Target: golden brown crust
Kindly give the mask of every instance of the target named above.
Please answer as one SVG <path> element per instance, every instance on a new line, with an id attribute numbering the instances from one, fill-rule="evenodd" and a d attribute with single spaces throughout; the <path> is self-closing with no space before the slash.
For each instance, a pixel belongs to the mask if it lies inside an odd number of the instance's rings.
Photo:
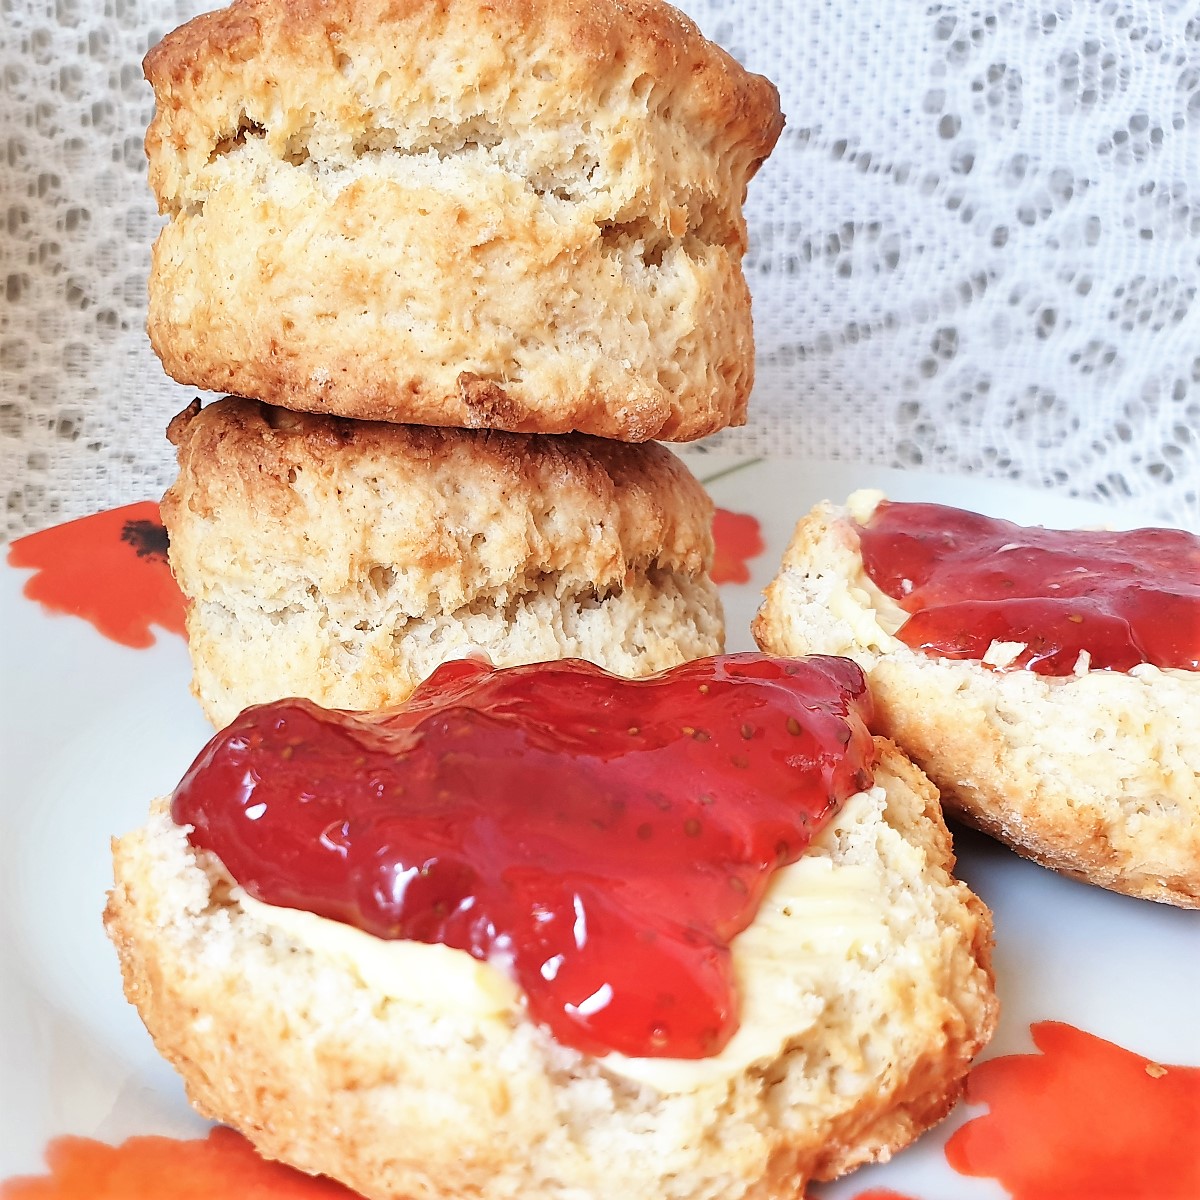
<path id="1" fill-rule="evenodd" d="M 776 654 L 833 653 L 853 656 L 869 674 L 879 730 L 896 740 L 940 788 L 946 809 L 1041 865 L 1110 890 L 1184 907 L 1200 907 L 1200 732 L 1192 715 L 1200 709 L 1200 675 L 1141 666 L 1130 673 L 1093 670 L 1059 679 L 1021 671 L 996 671 L 974 662 L 931 659 L 901 644 L 875 619 L 880 600 L 865 590 L 855 522 L 845 510 L 825 503 L 801 520 L 752 629 L 759 646 Z"/>
<path id="2" fill-rule="evenodd" d="M 367 419 L 551 433 L 577 430 L 624 440 L 691 439 L 743 421 L 754 371 L 749 295 L 740 266 L 747 239 L 741 209 L 747 182 L 783 127 L 773 86 L 743 70 L 669 6 L 650 0 L 565 5 L 552 0 L 295 3 L 242 0 L 171 33 L 146 59 L 158 106 L 147 136 L 151 184 L 169 221 L 154 247 L 148 331 L 166 370 L 183 383 L 249 395 L 286 407 Z"/>
<path id="3" fill-rule="evenodd" d="M 773 1060 L 675 1096 L 609 1076 L 603 1062 L 556 1046 L 524 1017 L 482 1020 L 386 999 L 312 950 L 274 932 L 230 899 L 220 866 L 202 864 L 161 810 L 148 827 L 114 842 L 115 880 L 104 919 L 120 956 L 126 988 L 161 1051 L 180 1071 L 200 1111 L 240 1128 L 264 1154 L 340 1179 L 369 1197 L 594 1197 L 619 1194 L 634 1200 L 800 1200 L 809 1178 L 833 1178 L 860 1163 L 885 1159 L 945 1114 L 959 1094 L 969 1062 L 994 1031 L 997 1009 L 990 966 L 991 922 L 986 908 L 947 873 L 954 861 L 933 788 L 891 745 L 881 744 L 880 781 L 887 803 L 838 833 L 834 862 L 870 863 L 898 912 L 888 918 L 889 942 L 837 976 L 847 991 L 823 995 L 822 1016 Z"/>
<path id="4" fill-rule="evenodd" d="M 269 94 L 291 83 L 270 71 L 285 64 L 300 72 L 315 72 L 330 86 L 342 59 L 373 45 L 392 56 L 394 67 L 424 75 L 425 66 L 411 46 L 457 36 L 474 52 L 456 55 L 457 90 L 467 93 L 493 82 L 498 70 L 510 89 L 550 83 L 568 106 L 645 75 L 668 93 L 671 114 L 662 118 L 739 148 L 737 183 L 743 187 L 772 150 L 784 126 L 776 88 L 766 78 L 748 72 L 674 7 L 659 0 L 596 0 L 566 4 L 553 0 L 237 0 L 227 8 L 200 15 L 168 35 L 148 52 L 142 65 L 159 103 L 145 142 L 153 167 L 150 182 L 166 213 L 175 197 L 176 171 L 195 170 L 222 140 L 236 136 L 242 111 L 249 122 L 281 106 L 291 132 L 312 115 Z M 367 128 L 372 109 L 348 86 L 335 90 L 338 117 L 360 134 Z"/>
<path id="5" fill-rule="evenodd" d="M 467 577 L 481 572 L 491 577 L 531 571 L 569 570 L 601 587 L 622 577 L 635 563 L 699 573 L 712 563 L 711 500 L 680 459 L 661 446 L 624 444 L 580 435 L 553 437 L 484 430 L 461 430 L 328 418 L 284 410 L 235 396 L 201 407 L 195 402 L 170 421 L 168 437 L 177 448 L 180 475 L 162 502 L 169 529 L 178 525 L 184 514 L 201 519 L 247 520 L 246 540 L 257 541 L 251 523 L 268 519 L 281 524 L 270 536 L 275 555 L 303 560 L 315 551 L 310 492 L 295 486 L 305 476 L 332 502 L 366 479 L 379 507 L 371 513 L 321 511 L 319 525 L 329 533 L 340 519 L 353 528 L 355 537 L 387 537 L 393 552 L 376 558 L 406 567 L 454 568 Z M 489 564 L 486 550 L 468 558 L 436 536 L 441 525 L 480 526 L 488 519 L 517 526 L 533 520 L 545 533 L 519 542 L 524 555 Z M 406 490 L 407 522 L 380 530 L 388 508 Z M 471 528 L 468 541 L 480 532 L 492 535 L 493 528 Z M 470 599 L 472 587 L 463 581 L 462 592 Z"/>
<path id="6" fill-rule="evenodd" d="M 657 444 L 629 445 L 576 435 L 553 437 L 371 423 L 297 413 L 231 397 L 202 410 L 195 404 L 172 421 L 168 434 L 179 450 L 180 475 L 161 503 L 173 571 L 190 605 L 187 620 L 196 694 L 213 723 L 224 724 L 249 704 L 300 694 L 332 707 L 373 708 L 399 703 L 441 660 L 472 647 L 485 649 L 499 665 L 582 656 L 623 675 L 647 674 L 723 648 L 721 606 L 708 572 L 712 556 L 711 501 L 680 460 Z"/>

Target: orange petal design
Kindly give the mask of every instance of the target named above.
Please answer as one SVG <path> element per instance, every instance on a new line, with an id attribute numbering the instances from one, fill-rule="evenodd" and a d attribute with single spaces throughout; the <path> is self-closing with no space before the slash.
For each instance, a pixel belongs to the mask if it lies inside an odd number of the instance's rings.
<path id="1" fill-rule="evenodd" d="M 82 1137 L 66 1136 L 51 1141 L 45 1154 L 50 1175 L 19 1177 L 0 1182 L 0 1200 L 166 1200 L 216 1200 L 220 1196 L 241 1200 L 359 1200 L 358 1194 L 327 1178 L 310 1176 L 282 1164 L 262 1159 L 242 1136 L 225 1127 L 216 1127 L 203 1139 L 187 1141 L 158 1136 L 134 1137 L 117 1146 Z M 854 1200 L 914 1200 L 909 1196 L 887 1189 L 874 1188 L 858 1194 Z"/>
<path id="2" fill-rule="evenodd" d="M 168 1200 L 325 1200 L 354 1200 L 356 1194 L 330 1179 L 310 1176 L 282 1164 L 262 1159 L 245 1139 L 228 1128 L 217 1127 L 205 1139 L 183 1140 L 157 1136 L 134 1137 L 117 1146 L 72 1135 L 55 1139 L 46 1148 L 48 1175 L 19 1177 L 0 1183 L 0 1200 Z"/>
<path id="3" fill-rule="evenodd" d="M 759 522 L 754 516 L 717 508 L 714 514 L 712 530 L 715 544 L 715 552 L 711 578 L 716 583 L 747 583 L 750 579 L 748 561 L 762 553 L 765 548 Z"/>
<path id="4" fill-rule="evenodd" d="M 978 1065 L 968 1078 L 967 1101 L 987 1104 L 991 1111 L 968 1122 L 949 1138 L 945 1157 L 960 1174 L 995 1178 L 1018 1200 L 1196 1200 L 1200 1195 L 1200 1068 L 1159 1064 L 1064 1023 L 1042 1022 L 1030 1026 L 1035 1044 L 1043 1053 L 1004 1056 Z"/>
<path id="5" fill-rule="evenodd" d="M 166 562 L 166 535 L 155 503 L 147 501 L 125 506 L 59 525 L 12 542 L 7 556 L 10 566 L 35 570 L 24 586 L 24 595 L 50 611 L 82 617 L 109 639 L 133 648 L 146 648 L 155 642 L 152 625 L 183 635 L 185 603 Z"/>

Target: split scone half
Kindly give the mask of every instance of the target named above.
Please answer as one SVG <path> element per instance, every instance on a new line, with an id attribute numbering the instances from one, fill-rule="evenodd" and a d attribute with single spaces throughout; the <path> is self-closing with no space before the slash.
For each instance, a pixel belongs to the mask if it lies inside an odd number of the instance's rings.
<path id="1" fill-rule="evenodd" d="M 498 969 L 443 946 L 387 941 L 308 913 L 264 905 L 246 897 L 211 853 L 196 851 L 160 801 L 145 827 L 114 842 L 115 878 L 105 920 L 120 956 L 126 989 L 162 1053 L 177 1067 L 198 1110 L 243 1131 L 264 1154 L 336 1178 L 375 1200 L 458 1197 L 659 1200 L 801 1197 L 808 1179 L 831 1179 L 862 1163 L 886 1159 L 950 1110 L 972 1058 L 991 1035 L 997 1012 L 990 965 L 991 919 L 982 903 L 950 874 L 954 858 L 933 787 L 892 745 L 877 742 L 882 755 L 871 790 L 852 795 L 797 862 L 777 872 L 755 921 L 732 942 L 742 1025 L 720 1055 L 706 1059 L 594 1057 L 563 1046 L 526 1015 L 522 995 Z"/>
<path id="2" fill-rule="evenodd" d="M 843 507 L 823 502 L 799 523 L 752 628 L 759 646 L 777 655 L 836 654 L 854 658 L 867 673 L 875 703 L 875 728 L 901 745 L 939 787 L 946 810 L 1050 869 L 1121 893 L 1187 907 L 1200 905 L 1200 673 L 1142 664 L 1127 672 L 1077 667 L 1075 674 L 1056 677 L 974 661 L 939 658 L 908 647 L 893 635 L 910 616 L 864 573 L 858 533 L 882 498 L 879 492 L 858 492 Z"/>
<path id="3" fill-rule="evenodd" d="M 200 408 L 198 402 L 174 419 L 168 433 L 178 448 L 180 474 L 161 502 L 172 569 L 188 602 L 187 630 L 194 671 L 192 689 L 212 723 L 222 727 L 248 705 L 298 695 L 332 708 L 375 709 L 399 703 L 443 660 L 481 649 L 499 666 L 577 657 L 634 678 L 721 651 L 725 639 L 720 601 L 708 573 L 712 561 L 711 500 L 680 460 L 658 444 L 628 445 L 578 435 L 547 437 L 362 422 L 290 412 L 235 397 Z"/>
<path id="4" fill-rule="evenodd" d="M 285 407 L 367 419 L 545 433 L 578 431 L 625 440 L 689 440 L 742 421 L 754 371 L 750 298 L 741 265 L 747 242 L 742 207 L 748 182 L 774 145 L 784 125 L 773 84 L 745 70 L 662 0 L 504 0 L 338 0 L 328 3 L 239 0 L 171 32 L 144 60 L 157 108 L 146 138 L 150 183 L 167 222 L 152 253 L 148 331 L 166 370 L 181 383 L 251 396 Z"/>

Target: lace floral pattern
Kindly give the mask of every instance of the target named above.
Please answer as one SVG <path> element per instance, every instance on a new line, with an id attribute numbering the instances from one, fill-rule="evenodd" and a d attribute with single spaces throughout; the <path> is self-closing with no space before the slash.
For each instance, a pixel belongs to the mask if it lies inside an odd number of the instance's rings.
<path id="1" fill-rule="evenodd" d="M 726 452 L 794 455 L 1006 478 L 1088 497 L 1129 501 L 1155 516 L 1200 526 L 1200 5 L 1166 0 L 1004 0 L 894 4 L 809 0 L 688 0 L 684 5 L 708 34 L 779 83 L 789 123 L 777 150 L 749 190 L 753 244 L 746 264 L 754 294 L 759 375 L 748 425 L 705 442 Z M 193 394 L 164 377 L 144 337 L 145 275 L 157 220 L 145 184 L 141 137 L 152 107 L 139 58 L 165 31 L 206 5 L 196 0 L 0 0 L 0 158 L 0 465 L 8 536 L 163 489 L 174 467 L 161 430 Z"/>

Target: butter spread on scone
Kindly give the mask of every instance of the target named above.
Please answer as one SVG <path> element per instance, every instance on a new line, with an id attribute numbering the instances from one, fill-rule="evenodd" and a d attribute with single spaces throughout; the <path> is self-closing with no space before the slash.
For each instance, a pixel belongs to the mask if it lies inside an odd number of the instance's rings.
<path id="1" fill-rule="evenodd" d="M 818 1022 L 823 1004 L 819 981 L 849 963 L 885 964 L 892 936 L 885 913 L 891 900 L 877 862 L 834 862 L 835 840 L 881 824 L 887 798 L 880 787 L 851 797 L 798 861 L 775 873 L 751 924 L 731 940 L 732 961 L 740 1000 L 737 1030 L 719 1053 L 696 1059 L 627 1056 L 612 1051 L 599 1059 L 607 1071 L 665 1093 L 693 1091 L 707 1083 L 736 1076 L 758 1062 L 775 1059 L 808 1023 Z M 251 917 L 357 977 L 377 994 L 435 1011 L 462 1008 L 479 1018 L 510 1021 L 521 1006 L 520 990 L 500 968 L 438 943 L 382 939 L 345 924 L 301 910 L 263 904 L 239 888 L 232 894 Z M 888 851 L 899 856 L 907 852 L 901 835 L 890 833 Z"/>
<path id="2" fill-rule="evenodd" d="M 1155 647 L 1174 642 L 1177 657 L 1158 657 L 1158 662 L 1186 664 L 1195 656 L 1200 619 L 1200 587 L 1193 567 L 1200 542 L 1180 530 L 1150 531 L 1153 554 L 1139 565 L 1137 552 L 1147 533 L 1066 535 L 986 525 L 994 550 L 981 564 L 993 589 L 1021 591 L 1020 574 L 1005 570 L 1006 554 L 1025 560 L 1058 559 L 1039 603 L 1060 613 L 1051 645 L 1035 625 L 990 625 L 970 638 L 972 659 L 906 646 L 904 629 L 913 616 L 903 605 L 925 585 L 901 570 L 885 581 L 891 596 L 872 579 L 864 563 L 863 544 L 883 495 L 868 491 L 853 495 L 844 508 L 822 503 L 800 523 L 753 627 L 760 646 L 774 653 L 848 654 L 868 671 L 876 704 L 877 729 L 898 742 L 940 787 L 947 807 L 1028 856 L 1052 868 L 1114 890 L 1186 906 L 1200 906 L 1200 725 L 1200 673 L 1183 665 L 1154 666 Z M 1161 586 L 1164 601 L 1146 610 L 1149 653 L 1142 654 L 1127 619 L 1109 616 L 1103 566 L 1088 565 L 1097 546 L 1116 558 L 1112 573 L 1119 587 L 1135 589 L 1135 608 Z M 925 532 L 930 544 L 919 553 L 935 571 L 957 535 L 933 524 Z M 959 576 L 947 603 L 968 599 L 969 580 Z M 1179 567 L 1173 583 L 1169 564 L 1155 565 L 1164 545 Z M 1120 659 L 1105 645 L 1116 627 Z M 976 599 L 958 613 L 991 609 Z M 1087 593 L 1063 603 L 1054 594 L 1071 595 L 1072 587 Z M 1040 656 L 1043 671 L 1023 669 Z M 1086 640 L 1093 627 L 1103 632 L 1096 642 Z M 1124 671 L 1101 667 L 1107 661 L 1128 667 Z"/>
<path id="3" fill-rule="evenodd" d="M 633 844 L 652 843 L 673 828 L 680 843 L 695 844 L 694 825 L 721 804 L 708 790 L 714 754 L 736 776 L 747 751 L 791 756 L 799 773 L 837 778 L 836 795 L 802 855 L 782 866 L 774 829 L 760 867 L 773 877 L 747 927 L 731 937 L 731 976 L 741 1000 L 735 1030 L 720 1054 L 687 1058 L 583 1052 L 555 1037 L 512 983 L 512 957 L 486 963 L 446 947 L 386 941 L 336 921 L 250 900 L 219 859 L 159 806 L 146 827 L 115 843 L 116 880 L 105 919 L 122 958 L 127 990 L 165 1055 L 180 1068 L 197 1107 L 244 1130 L 264 1152 L 336 1177 L 372 1197 L 530 1194 L 599 1197 L 618 1189 L 636 1197 L 799 1196 L 808 1178 L 831 1178 L 864 1161 L 884 1158 L 946 1113 L 995 1021 L 987 909 L 948 873 L 954 860 L 933 789 L 889 743 L 869 743 L 854 714 L 817 713 L 816 721 L 840 748 L 843 730 L 867 758 L 825 752 L 803 762 L 826 738 L 813 738 L 805 705 L 778 708 L 741 701 L 731 727 L 705 718 L 709 698 L 721 710 L 720 681 L 700 664 L 681 668 L 691 694 L 686 716 L 663 712 L 683 760 L 647 793 L 653 816 L 630 820 Z M 739 666 L 805 685 L 806 665 L 747 657 L 718 661 L 717 674 Z M 623 737 L 654 739 L 652 714 L 609 713 L 586 694 L 598 730 L 619 717 Z M 850 663 L 817 659 L 816 673 L 859 695 L 862 678 Z M 738 893 L 736 878 L 758 891 L 762 872 L 730 870 L 719 869 L 720 890 Z M 597 829 L 591 843 L 597 869 L 616 867 L 612 841 Z M 502 773 L 484 770 L 463 776 L 482 802 Z M 538 794 L 532 776 L 528 802 L 551 810 L 570 788 Z M 270 820 L 259 796 L 247 795 L 245 827 Z M 586 903 L 571 914 L 571 935 L 605 911 Z M 693 880 L 678 866 L 665 882 L 682 895 Z M 320 828 L 331 848 L 347 840 L 340 822 Z M 466 664 L 446 670 L 461 681 L 487 668 Z M 567 727 L 567 742 L 587 742 L 587 728 Z M 655 680 L 617 686 L 653 690 Z M 580 885 L 569 899 L 596 898 Z M 560 683 L 570 669 L 547 665 Z"/>

